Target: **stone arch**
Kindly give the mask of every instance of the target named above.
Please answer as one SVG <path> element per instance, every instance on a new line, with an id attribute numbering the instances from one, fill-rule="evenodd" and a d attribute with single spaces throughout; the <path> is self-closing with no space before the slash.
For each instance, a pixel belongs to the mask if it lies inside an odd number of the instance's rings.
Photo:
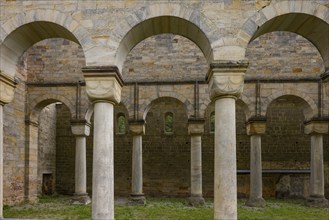
<path id="1" fill-rule="evenodd" d="M 1 54 L 0 58 L 1 66 L 1 70 L 7 75 L 14 77 L 17 62 L 19 58 L 23 53 L 25 51 L 34 44 L 42 40 L 49 38 L 56 38 L 56 37 L 68 39 L 82 46 L 84 52 L 91 40 L 90 39 L 89 33 L 84 26 L 67 13 L 62 13 L 56 10 L 49 9 L 45 10 L 37 9 L 23 12 L 14 16 L 7 20 L 3 21 L 0 26 L 0 46 Z M 82 45 L 81 42 L 85 42 Z"/>
<path id="2" fill-rule="evenodd" d="M 70 100 L 65 97 L 60 95 L 50 94 L 47 94 L 40 96 L 32 101 L 30 105 L 29 114 L 29 120 L 33 122 L 37 122 L 38 120 L 39 115 L 42 109 L 48 105 L 53 103 L 60 102 L 67 106 L 71 114 L 71 118 L 75 118 L 76 114 L 75 106 Z"/>
<path id="3" fill-rule="evenodd" d="M 326 69 L 329 68 L 329 8 L 311 1 L 281 1 L 277 2 L 274 2 L 256 13 L 246 21 L 240 30 L 238 36 L 238 42 L 242 47 L 246 48 L 249 43 L 258 37 L 264 34 L 275 31 L 289 31 L 300 35 L 309 40 L 319 51 L 323 59 Z"/>
<path id="4" fill-rule="evenodd" d="M 296 97 L 302 100 L 302 104 L 304 108 L 303 112 L 304 114 L 305 120 L 308 120 L 315 116 L 316 116 L 318 107 L 313 99 L 304 93 L 300 91 L 292 90 L 288 90 L 286 91 L 278 91 L 266 98 L 262 103 L 262 112 L 263 110 L 262 115 L 266 115 L 268 111 L 268 109 L 271 103 L 272 103 L 279 98 L 284 97 Z"/>
<path id="5" fill-rule="evenodd" d="M 188 113 L 191 113 L 193 111 L 193 107 L 188 99 L 178 94 L 174 93 L 171 94 L 159 96 L 153 96 L 148 99 L 143 103 L 139 112 L 139 117 L 145 120 L 148 112 L 151 108 L 153 103 L 157 100 L 163 98 L 171 98 L 175 99 L 179 101 L 185 106 L 186 114 L 187 116 L 191 115 Z"/>
<path id="6" fill-rule="evenodd" d="M 250 99 L 245 96 L 241 96 L 238 100 L 237 98 L 236 105 L 237 105 L 241 107 L 244 113 L 245 117 L 245 121 L 247 122 L 247 120 L 251 117 L 251 113 L 252 111 L 250 110 L 251 104 Z"/>
<path id="7" fill-rule="evenodd" d="M 121 70 L 126 57 L 133 47 L 143 40 L 151 36 L 160 34 L 169 33 L 177 34 L 186 37 L 195 43 L 201 50 L 209 64 L 214 58 L 212 47 L 219 35 L 216 31 L 216 27 L 208 20 L 206 18 L 198 8 L 188 8 L 180 4 L 170 3 L 160 3 L 158 4 L 153 4 L 140 8 L 131 14 L 125 19 L 119 23 L 114 30 L 114 37 L 116 37 L 118 42 L 115 56 L 116 64 L 119 68 Z"/>

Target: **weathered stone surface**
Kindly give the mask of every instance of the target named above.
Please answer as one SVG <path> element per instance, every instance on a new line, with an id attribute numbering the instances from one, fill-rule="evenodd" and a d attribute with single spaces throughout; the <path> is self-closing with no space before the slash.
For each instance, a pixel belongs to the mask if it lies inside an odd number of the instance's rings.
<path id="1" fill-rule="evenodd" d="M 14 96 L 15 83 L 13 79 L 1 72 L 1 69 L 0 71 L 0 104 L 3 105 L 9 103 L 13 100 Z"/>

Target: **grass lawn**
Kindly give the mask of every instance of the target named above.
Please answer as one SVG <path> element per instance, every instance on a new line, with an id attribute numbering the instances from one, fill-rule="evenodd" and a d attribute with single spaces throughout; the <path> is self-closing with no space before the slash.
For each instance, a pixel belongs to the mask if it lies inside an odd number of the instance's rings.
<path id="1" fill-rule="evenodd" d="M 213 215 L 212 205 L 212 200 L 208 198 L 205 206 L 197 208 L 186 206 L 186 199 L 162 198 L 148 198 L 146 206 L 131 206 L 119 204 L 115 205 L 115 217 L 117 220 L 126 219 L 138 219 L 143 220 L 147 219 L 158 220 L 170 219 L 181 220 L 207 220 L 212 219 Z M 4 206 L 4 218 L 51 219 L 91 219 L 91 205 L 84 206 L 82 205 L 70 205 L 70 197 L 64 196 L 47 196 L 41 197 L 38 204 L 24 204 L 17 206 Z M 239 200 L 238 207 L 238 219 L 269 219 L 273 220 L 278 219 L 294 219 L 298 220 L 315 219 L 329 219 L 329 208 L 323 209 L 311 208 L 304 206 L 304 202 L 300 200 L 267 200 L 267 204 L 266 208 L 250 208 L 244 206 L 244 200 Z"/>

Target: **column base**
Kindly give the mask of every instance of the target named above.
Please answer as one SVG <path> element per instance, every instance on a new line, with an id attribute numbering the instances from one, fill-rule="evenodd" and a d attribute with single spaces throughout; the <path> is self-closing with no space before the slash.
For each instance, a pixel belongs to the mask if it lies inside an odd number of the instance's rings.
<path id="1" fill-rule="evenodd" d="M 323 196 L 318 196 L 320 197 L 315 196 L 311 196 L 307 198 L 306 205 L 310 207 L 327 208 L 329 207 L 329 203 L 327 199 Z"/>
<path id="2" fill-rule="evenodd" d="M 245 205 L 251 207 L 265 207 L 266 205 L 266 201 L 262 198 L 248 198 L 250 199 L 246 201 Z"/>
<path id="3" fill-rule="evenodd" d="M 203 197 L 201 195 L 199 196 L 192 196 L 188 198 L 188 204 L 194 207 L 201 206 L 205 205 L 205 201 Z"/>
<path id="4" fill-rule="evenodd" d="M 145 205 L 146 203 L 146 199 L 144 195 L 145 194 L 131 194 L 130 200 L 128 204 L 131 205 Z"/>
<path id="5" fill-rule="evenodd" d="M 77 205 L 86 205 L 91 203 L 91 200 L 89 196 L 87 195 L 89 194 L 74 194 L 73 198 L 72 199 L 72 204 Z"/>

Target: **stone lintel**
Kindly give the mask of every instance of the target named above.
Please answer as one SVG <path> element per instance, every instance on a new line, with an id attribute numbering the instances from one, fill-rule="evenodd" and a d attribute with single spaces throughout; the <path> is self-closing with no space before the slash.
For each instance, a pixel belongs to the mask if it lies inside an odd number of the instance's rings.
<path id="1" fill-rule="evenodd" d="M 250 118 L 246 124 L 246 127 L 247 135 L 261 135 L 265 134 L 266 130 L 266 118 L 262 117 L 252 117 L 254 118 Z"/>
<path id="2" fill-rule="evenodd" d="M 89 123 L 85 120 L 71 120 L 71 128 L 73 135 L 78 136 L 89 136 L 90 134 L 90 123 Z"/>
<path id="3" fill-rule="evenodd" d="M 123 82 L 117 67 L 111 66 L 93 66 L 89 67 L 85 67 L 81 69 L 84 73 L 84 77 L 86 82 L 86 91 L 89 99 L 93 102 L 110 102 L 114 104 L 120 103 L 121 99 L 121 89 L 123 85 Z"/>
<path id="4" fill-rule="evenodd" d="M 132 134 L 132 135 L 136 136 L 137 135 L 144 135 L 145 133 L 145 121 L 143 120 L 138 120 L 140 121 L 133 120 L 135 121 L 129 121 L 129 129 Z"/>
<path id="5" fill-rule="evenodd" d="M 328 132 L 328 121 L 326 120 L 312 120 L 310 121 L 305 123 L 305 127 L 304 130 L 305 134 L 327 134 Z"/>
<path id="6" fill-rule="evenodd" d="M 247 70 L 249 63 L 245 60 L 240 61 L 215 61 L 210 64 L 210 69 L 208 73 L 207 80 L 209 87 L 210 95 L 210 99 L 213 100 L 223 97 L 231 96 L 237 98 L 243 92 L 244 82 L 244 75 Z"/>
<path id="7" fill-rule="evenodd" d="M 188 120 L 188 134 L 191 135 L 202 135 L 204 132 L 204 127 L 205 119 L 201 118 L 192 118 Z"/>
<path id="8" fill-rule="evenodd" d="M 16 83 L 14 79 L 6 75 L 1 71 L 0 72 L 0 105 L 4 105 L 9 103 L 13 100 L 14 96 L 14 91 L 17 83 Z"/>

